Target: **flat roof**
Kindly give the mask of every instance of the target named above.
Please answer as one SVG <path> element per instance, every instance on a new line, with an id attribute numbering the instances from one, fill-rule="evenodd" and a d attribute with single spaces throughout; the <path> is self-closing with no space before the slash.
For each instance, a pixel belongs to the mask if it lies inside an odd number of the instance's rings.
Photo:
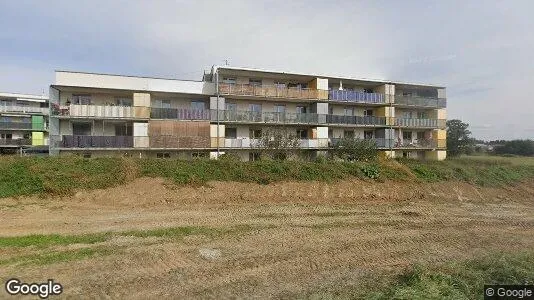
<path id="1" fill-rule="evenodd" d="M 413 83 L 398 81 L 393 81 L 380 79 L 360 78 L 345 77 L 339 76 L 335 76 L 320 74 L 301 73 L 295 72 L 288 72 L 262 69 L 242 67 L 222 66 L 214 66 L 214 68 L 222 70 L 254 72 L 273 74 L 273 75 L 280 74 L 294 76 L 301 76 L 323 78 L 329 79 L 344 80 L 356 81 L 372 83 L 388 83 L 400 85 L 426 87 L 445 88 L 445 86 L 437 85 L 433 84 L 417 83 Z"/>
<path id="2" fill-rule="evenodd" d="M 80 74 L 97 75 L 112 76 L 123 77 L 136 78 L 151 79 L 168 80 L 179 81 L 200 82 L 204 82 L 201 80 L 193 80 L 187 79 L 169 78 L 161 77 L 141 76 L 133 75 L 115 74 L 109 73 L 87 72 L 81 71 L 63 70 L 55 70 L 55 72 L 70 73 Z"/>

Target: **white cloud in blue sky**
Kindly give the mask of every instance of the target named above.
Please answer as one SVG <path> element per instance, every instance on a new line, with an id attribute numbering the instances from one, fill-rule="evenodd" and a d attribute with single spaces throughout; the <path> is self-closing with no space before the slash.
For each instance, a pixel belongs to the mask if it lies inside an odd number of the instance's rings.
<path id="1" fill-rule="evenodd" d="M 388 0 L 366 1 L 152 1 L 99 1 L 57 1 L 8 0 L 0 2 L 0 91 L 46 93 L 54 78 L 53 70 L 58 69 L 191 79 L 200 79 L 203 71 L 228 59 L 231 65 L 279 70 L 439 84 L 448 86 L 448 118 L 459 118 L 469 123 L 475 136 L 484 139 L 507 138 L 534 138 L 534 100 L 529 92 L 534 82 L 534 36 L 531 32 L 534 22 L 530 15 L 534 8 L 534 1 L 396 1 Z"/>

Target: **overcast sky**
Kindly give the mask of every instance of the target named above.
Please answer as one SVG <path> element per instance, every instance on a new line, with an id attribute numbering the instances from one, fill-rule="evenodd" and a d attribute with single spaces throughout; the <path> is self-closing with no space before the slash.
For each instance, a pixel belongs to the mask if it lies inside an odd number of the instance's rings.
<path id="1" fill-rule="evenodd" d="M 128 0 L 54 1 L 0 0 L 0 92 L 47 93 L 56 69 L 201 80 L 202 72 L 228 59 L 230 66 L 262 68 L 288 71 L 438 84 L 447 86 L 448 116 L 468 122 L 475 137 L 485 139 L 534 138 L 534 40 L 534 1 L 489 1 L 372 0 L 366 1 L 292 1 L 166 1 L 162 0 L 142 1 Z"/>

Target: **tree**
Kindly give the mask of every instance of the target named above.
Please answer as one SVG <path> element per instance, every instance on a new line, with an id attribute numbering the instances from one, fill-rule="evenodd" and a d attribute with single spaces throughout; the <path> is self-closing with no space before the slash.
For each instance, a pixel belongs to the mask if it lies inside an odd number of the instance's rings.
<path id="1" fill-rule="evenodd" d="M 280 160 L 284 160 L 298 153 L 300 149 L 300 140 L 295 133 L 293 133 L 284 127 L 267 127 L 262 130 L 261 136 L 253 147 L 259 149 L 262 156 L 267 156 L 273 159 Z"/>
<path id="2" fill-rule="evenodd" d="M 473 152 L 474 140 L 470 137 L 471 133 L 468 129 L 469 124 L 465 123 L 457 119 L 453 119 L 446 122 L 447 130 L 447 151 L 450 156 L 456 156 L 462 154 L 468 154 Z"/>
<path id="3" fill-rule="evenodd" d="M 360 161 L 367 161 L 376 159 L 378 154 L 376 142 L 370 139 L 346 138 L 341 138 L 334 146 L 333 151 L 334 155 L 339 158 L 344 160 L 351 161 L 355 160 Z"/>
<path id="4" fill-rule="evenodd" d="M 495 153 L 500 154 L 509 154 L 527 156 L 534 156 L 534 140 L 512 140 L 510 141 L 505 141 L 500 145 L 495 146 Z"/>

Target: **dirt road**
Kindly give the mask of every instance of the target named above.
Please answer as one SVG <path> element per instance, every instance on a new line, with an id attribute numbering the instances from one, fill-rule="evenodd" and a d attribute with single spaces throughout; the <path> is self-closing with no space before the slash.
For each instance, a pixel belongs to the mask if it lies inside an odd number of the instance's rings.
<path id="1" fill-rule="evenodd" d="M 115 232 L 99 241 L 88 243 L 69 242 L 44 246 L 15 247 L 7 245 L 0 248 L 0 281 L 14 276 L 29 282 L 53 278 L 64 286 L 63 298 L 82 293 L 90 298 L 100 297 L 145 299 L 158 297 L 177 298 L 284 298 L 324 296 L 327 291 L 356 287 L 367 275 L 395 272 L 412 263 L 438 263 L 468 258 L 485 253 L 502 250 L 510 251 L 534 248 L 534 181 L 503 189 L 482 188 L 460 183 L 421 184 L 415 183 L 379 183 L 354 180 L 335 183 L 293 182 L 263 186 L 254 184 L 214 182 L 202 187 L 174 187 L 159 179 L 141 178 L 127 185 L 105 190 L 81 191 L 70 197 L 0 199 L 0 237 L 17 237 L 33 234 L 66 236 Z M 152 230 L 171 228 L 163 233 Z M 3 290 L 0 297 L 8 297 Z"/>

